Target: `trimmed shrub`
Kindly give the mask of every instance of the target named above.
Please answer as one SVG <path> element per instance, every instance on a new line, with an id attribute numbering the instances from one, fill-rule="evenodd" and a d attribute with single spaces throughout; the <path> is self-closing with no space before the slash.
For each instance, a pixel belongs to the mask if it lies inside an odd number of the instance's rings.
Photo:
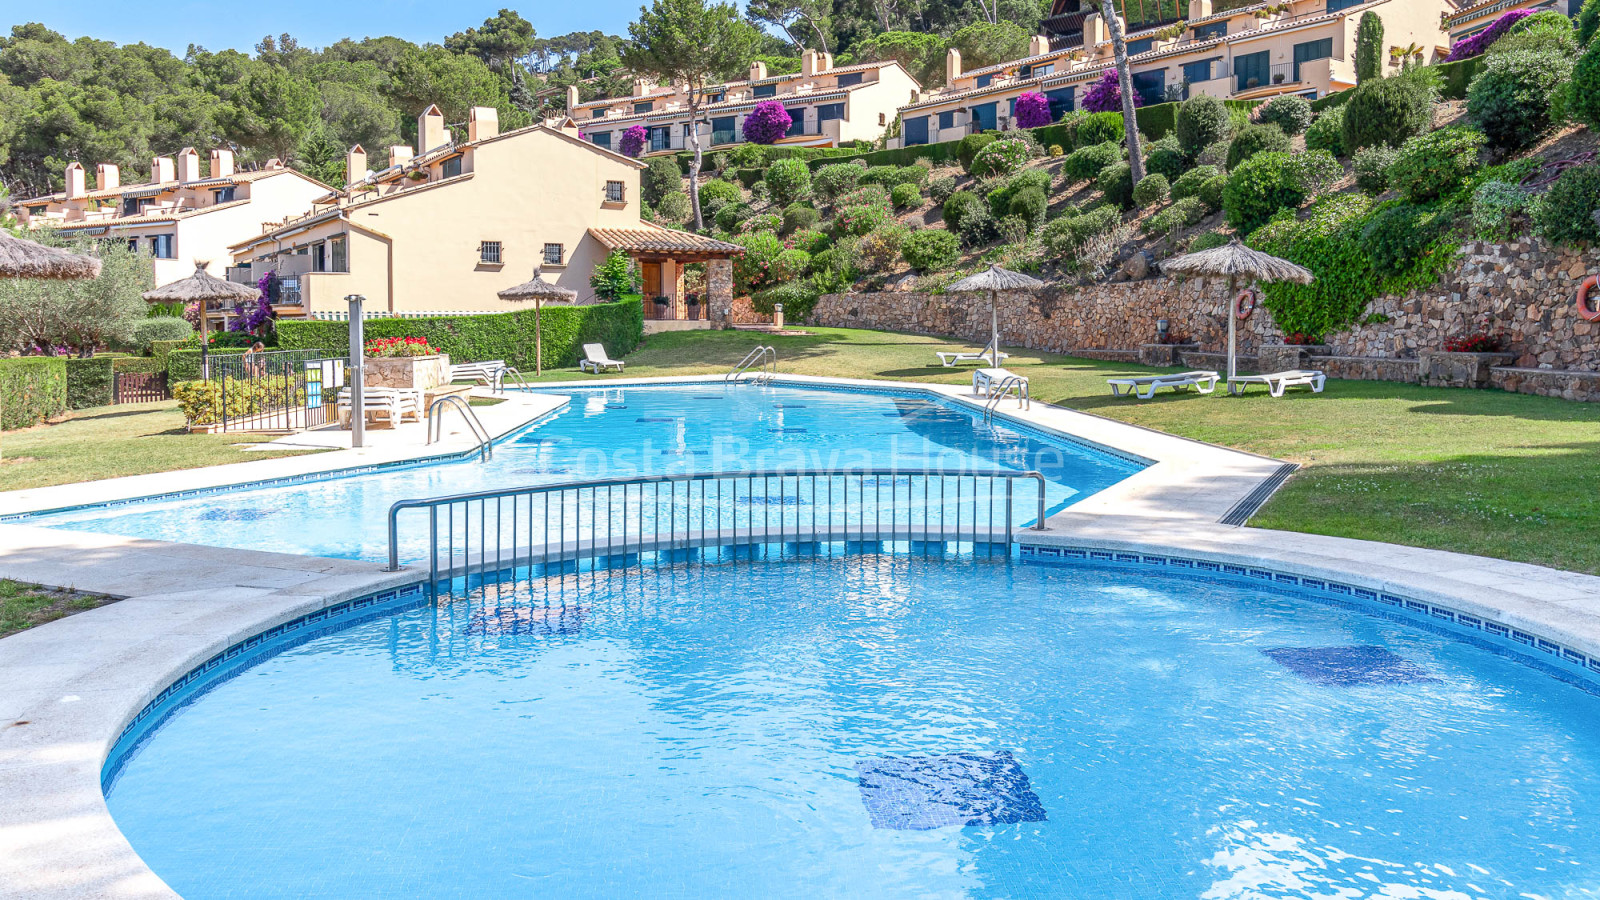
<path id="1" fill-rule="evenodd" d="M 1413 137 L 1400 147 L 1386 172 L 1390 186 L 1404 194 L 1412 203 L 1425 203 L 1457 192 L 1479 169 L 1478 155 L 1485 142 L 1484 134 L 1473 129 L 1456 127 L 1442 129 Z"/>
<path id="2" fill-rule="evenodd" d="M 1591 131 L 1600 132 L 1600 42 L 1591 39 L 1587 48 L 1572 71 L 1567 108 L 1572 117 L 1588 125 Z M 1588 0 L 1582 14 L 1600 20 L 1600 0 Z"/>
<path id="3" fill-rule="evenodd" d="M 1225 174 L 1220 174 L 1204 181 L 1196 195 L 1213 212 L 1222 209 L 1224 193 L 1230 177 Z"/>
<path id="4" fill-rule="evenodd" d="M 1343 169 L 1332 156 L 1322 150 L 1307 153 L 1269 152 L 1256 154 L 1229 175 L 1223 195 L 1223 205 L 1229 225 L 1242 234 L 1247 234 L 1264 224 L 1281 209 L 1296 209 L 1343 174 Z"/>
<path id="5" fill-rule="evenodd" d="M 753 215 L 745 219 L 738 224 L 738 230 L 743 233 L 751 233 L 763 231 L 776 233 L 782 228 L 782 221 L 779 215 L 768 213 Z"/>
<path id="6" fill-rule="evenodd" d="M 1175 202 L 1167 208 L 1147 218 L 1142 226 L 1145 232 L 1154 235 L 1165 235 L 1197 223 L 1203 219 L 1207 213 L 1204 203 L 1196 197 L 1188 197 Z"/>
<path id="7" fill-rule="evenodd" d="M 1131 168 L 1128 163 L 1120 161 L 1104 168 L 1096 180 L 1096 185 L 1103 194 L 1107 202 L 1125 209 L 1132 205 L 1133 195 L 1133 184 L 1131 176 Z"/>
<path id="8" fill-rule="evenodd" d="M 1145 161 L 1145 168 L 1148 173 L 1162 174 L 1170 182 L 1177 179 L 1188 167 L 1188 159 L 1181 149 L 1176 137 L 1170 135 L 1148 145 Z"/>
<path id="9" fill-rule="evenodd" d="M 1048 200 L 1042 188 L 1035 186 L 1027 186 L 1016 192 L 1010 199 L 1008 207 L 1008 214 L 1022 219 L 1030 232 L 1040 227 L 1044 222 L 1048 204 Z"/>
<path id="10" fill-rule="evenodd" d="M 892 217 L 888 209 L 881 205 L 869 203 L 841 207 L 833 222 L 835 233 L 839 235 L 864 235 L 889 223 Z"/>
<path id="11" fill-rule="evenodd" d="M 1219 141 L 1207 146 L 1195 160 L 1198 164 L 1215 166 L 1222 169 L 1226 168 L 1228 152 L 1231 145 L 1231 139 Z"/>
<path id="12" fill-rule="evenodd" d="M 809 282 L 797 280 L 775 285 L 752 296 L 752 306 L 756 311 L 770 316 L 778 303 L 783 306 L 786 322 L 803 322 L 809 318 L 820 295 L 816 287 Z"/>
<path id="13" fill-rule="evenodd" d="M 957 181 L 954 176 L 944 176 L 932 180 L 928 187 L 929 198 L 935 203 L 941 205 L 956 191 Z"/>
<path id="14" fill-rule="evenodd" d="M 1592 47 L 1594 37 L 1600 30 L 1600 0 L 1585 0 L 1580 9 L 1576 23 L 1576 36 L 1580 45 Z"/>
<path id="15" fill-rule="evenodd" d="M 1078 247 L 1092 239 L 1109 233 L 1121 223 L 1121 216 L 1115 207 L 1108 206 L 1100 206 L 1069 219 L 1057 220 L 1066 222 L 1065 231 L 1073 247 Z"/>
<path id="16" fill-rule="evenodd" d="M 1113 141 L 1119 146 L 1125 141 L 1125 129 L 1121 112 L 1097 112 L 1084 116 L 1078 125 L 1075 138 L 1076 145 L 1079 149 Z"/>
<path id="17" fill-rule="evenodd" d="M 744 248 L 744 254 L 734 257 L 732 265 L 735 291 L 741 294 L 750 294 L 777 283 L 772 273 L 779 257 L 786 249 L 776 235 L 766 232 L 733 236 L 731 240 Z"/>
<path id="18" fill-rule="evenodd" d="M 1391 277 L 1405 272 L 1451 224 L 1451 214 L 1436 207 L 1401 203 L 1381 207 L 1367 222 L 1360 232 L 1361 249 L 1371 261 L 1374 269 L 1380 276 Z"/>
<path id="19" fill-rule="evenodd" d="M 687 194 L 680 191 L 665 194 L 656 207 L 656 214 L 659 221 L 671 225 L 681 225 L 688 221 L 692 214 L 691 202 Z"/>
<path id="20" fill-rule="evenodd" d="M 1207 181 L 1221 174 L 1220 170 L 1213 166 L 1198 166 L 1184 173 L 1171 182 L 1170 195 L 1175 200 L 1197 196 L 1202 185 Z"/>
<path id="21" fill-rule="evenodd" d="M 368 319 L 362 327 L 368 339 L 409 336 L 422 337 L 459 363 L 499 359 L 523 369 L 533 364 L 535 312 L 530 308 L 508 313 L 430 317 L 411 319 Z M 543 307 L 540 316 L 544 366 L 549 367 L 577 366 L 583 343 L 601 343 L 614 358 L 631 352 L 642 339 L 643 309 L 641 301 L 630 299 L 612 303 Z M 281 349 L 308 349 L 337 350 L 348 346 L 348 323 L 333 321 L 302 321 L 280 320 L 276 326 Z M 169 384 L 186 379 L 173 377 L 176 370 L 184 367 L 173 364 L 172 359 L 187 353 L 191 359 L 188 378 L 198 377 L 198 351 L 175 351 L 169 355 Z"/>
<path id="22" fill-rule="evenodd" d="M 736 168 L 749 168 L 758 169 L 766 165 L 769 157 L 767 149 L 759 144 L 746 142 L 739 144 L 728 151 L 727 156 L 731 165 Z"/>
<path id="23" fill-rule="evenodd" d="M 796 202 L 784 207 L 781 224 L 781 233 L 788 234 L 814 228 L 820 220 L 820 213 L 815 209 L 802 203 Z"/>
<path id="24" fill-rule="evenodd" d="M 956 155 L 964 171 L 971 173 L 971 168 L 979 152 L 990 144 L 997 140 L 998 136 L 992 133 L 979 133 L 966 135 L 958 142 Z"/>
<path id="25" fill-rule="evenodd" d="M 900 166 L 896 172 L 894 184 L 909 184 L 921 187 L 927 183 L 931 170 L 931 166 L 919 165 Z"/>
<path id="26" fill-rule="evenodd" d="M 991 214 L 998 219 L 1010 214 L 1011 199 L 1019 192 L 1029 187 L 1036 187 L 1043 193 L 1047 193 L 1050 186 L 1050 175 L 1041 169 L 1027 169 L 1008 179 L 1004 185 L 989 192 L 987 198 Z"/>
<path id="27" fill-rule="evenodd" d="M 811 187 L 813 192 L 824 201 L 830 201 L 856 188 L 865 170 L 861 167 L 846 163 L 837 163 L 821 167 L 813 174 Z"/>
<path id="28" fill-rule="evenodd" d="M 719 208 L 714 218 L 715 226 L 725 232 L 733 232 L 739 229 L 739 224 L 755 214 L 749 205 L 741 203 L 723 205 Z"/>
<path id="29" fill-rule="evenodd" d="M 739 188 L 730 182 L 719 180 L 712 180 L 704 183 L 699 187 L 699 199 L 702 209 L 714 202 L 720 201 L 725 204 L 738 204 L 743 202 L 743 195 Z"/>
<path id="30" fill-rule="evenodd" d="M 1057 158 L 1062 157 L 1065 153 L 1061 145 L 1057 144 L 1053 144 L 1048 147 L 1047 155 L 1051 158 Z"/>
<path id="31" fill-rule="evenodd" d="M 659 208 L 663 198 L 672 193 L 680 193 L 684 191 L 684 177 L 675 159 L 671 157 L 657 156 L 646 161 L 647 168 L 641 174 L 641 192 L 644 201 Z"/>
<path id="32" fill-rule="evenodd" d="M 1305 132 L 1312 123 L 1313 114 L 1309 103 L 1305 98 L 1294 95 L 1280 95 L 1269 100 L 1256 109 L 1256 121 L 1264 125 L 1277 125 L 1284 134 L 1292 136 Z"/>
<path id="33" fill-rule="evenodd" d="M 1529 207 L 1531 198 L 1519 185 L 1503 181 L 1493 180 L 1480 185 L 1473 196 L 1471 212 L 1472 229 L 1475 237 L 1483 241 L 1504 242 L 1516 236 L 1521 230 L 1519 226 Z"/>
<path id="34" fill-rule="evenodd" d="M 1346 156 L 1343 141 L 1344 106 L 1333 107 L 1321 113 L 1306 131 L 1305 139 L 1307 150 L 1324 150 L 1336 156 Z"/>
<path id="35" fill-rule="evenodd" d="M 1374 197 L 1385 192 L 1389 186 L 1388 170 L 1397 155 L 1397 151 L 1380 144 L 1361 149 L 1355 154 L 1353 162 L 1356 186 L 1363 192 Z"/>
<path id="36" fill-rule="evenodd" d="M 1506 53 L 1495 52 L 1489 55 L 1482 71 L 1473 81 L 1468 91 L 1468 111 L 1481 128 L 1492 146 L 1501 151 L 1521 150 L 1534 144 L 1554 126 L 1551 110 L 1556 93 L 1572 76 L 1574 64 L 1570 57 L 1555 51 L 1519 50 Z"/>
<path id="37" fill-rule="evenodd" d="M 805 196 L 810 191 L 812 178 L 810 169 L 803 161 L 796 159 L 781 159 L 772 163 L 766 170 L 763 180 L 769 196 L 774 203 L 786 206 Z"/>
<path id="38" fill-rule="evenodd" d="M 1427 129 L 1432 123 L 1433 111 L 1437 98 L 1436 75 L 1420 66 L 1396 76 L 1365 82 L 1351 91 L 1351 98 L 1344 105 L 1342 144 L 1346 153 L 1352 153 L 1364 147 L 1380 144 L 1397 147 L 1411 137 Z"/>
<path id="39" fill-rule="evenodd" d="M 1547 193 L 1533 206 L 1532 216 L 1536 232 L 1553 243 L 1576 246 L 1591 245 L 1600 240 L 1600 225 L 1595 222 L 1594 215 L 1600 208 L 1600 165 L 1590 164 L 1571 168 L 1563 172 Z"/>
<path id="40" fill-rule="evenodd" d="M 1210 230 L 1195 236 L 1189 243 L 1187 250 L 1192 253 L 1226 246 L 1231 239 L 1226 233 Z"/>
<path id="41" fill-rule="evenodd" d="M 1134 186 L 1132 197 L 1134 204 L 1141 208 L 1151 206 L 1166 200 L 1170 192 L 1170 185 L 1167 177 L 1159 173 L 1153 173 L 1146 176 Z"/>
<path id="42" fill-rule="evenodd" d="M 150 355 L 154 341 L 183 341 L 193 334 L 194 328 L 184 319 L 168 316 L 146 318 L 134 326 L 132 345 L 141 355 Z"/>
<path id="43" fill-rule="evenodd" d="M 836 205 L 842 208 L 847 207 L 865 205 L 877 206 L 887 211 L 892 208 L 890 195 L 887 189 L 880 185 L 866 185 L 837 198 Z"/>
<path id="44" fill-rule="evenodd" d="M 814 256 L 829 246 L 830 241 L 827 235 L 820 231 L 805 229 L 794 231 L 784 242 L 787 248 L 802 250 Z"/>
<path id="45" fill-rule="evenodd" d="M 890 165 L 868 167 L 859 180 L 859 185 L 882 185 L 886 190 L 893 187 L 898 181 L 899 168 Z"/>
<path id="46" fill-rule="evenodd" d="M 1123 154 L 1120 144 L 1108 141 L 1075 150 L 1064 159 L 1061 172 L 1072 182 L 1095 180 L 1105 168 L 1122 160 Z"/>
<path id="47" fill-rule="evenodd" d="M 891 192 L 891 200 L 896 209 L 905 209 L 921 205 L 922 200 L 921 189 L 915 184 L 902 183 L 894 186 Z"/>
<path id="48" fill-rule="evenodd" d="M 901 252 L 906 263 L 919 272 L 928 273 L 943 271 L 952 267 L 959 261 L 960 255 L 959 239 L 948 230 L 927 229 L 912 233 L 902 245 Z"/>
<path id="49" fill-rule="evenodd" d="M 114 399 L 113 375 L 113 358 L 105 355 L 89 358 L 70 358 L 66 360 L 67 400 L 68 408 L 75 410 L 111 405 Z"/>
<path id="50" fill-rule="evenodd" d="M 1198 156 L 1204 148 L 1228 137 L 1232 126 L 1226 106 L 1220 99 L 1207 95 L 1197 95 L 1182 103 L 1177 110 L 1174 132 L 1184 153 L 1191 158 Z"/>
<path id="51" fill-rule="evenodd" d="M 856 244 L 856 252 L 866 270 L 870 272 L 880 272 L 886 270 L 900 257 L 902 246 L 911 233 L 905 226 L 890 222 L 860 237 Z"/>
<path id="52" fill-rule="evenodd" d="M 1362 15 L 1357 28 L 1355 59 L 1357 80 L 1360 84 L 1383 76 L 1384 35 L 1385 29 L 1380 15 L 1375 11 L 1369 10 Z"/>
<path id="53" fill-rule="evenodd" d="M 782 250 L 774 260 L 769 272 L 769 280 L 775 282 L 787 281 L 803 277 L 809 274 L 811 265 L 811 254 L 803 250 L 790 248 Z"/>
<path id="54" fill-rule="evenodd" d="M 0 358 L 0 428 L 8 430 L 33 426 L 49 418 L 60 415 L 67 410 L 67 372 L 64 357 L 21 357 L 17 358 Z"/>
<path id="55" fill-rule="evenodd" d="M 961 218 L 959 233 L 963 245 L 969 247 L 978 247 L 994 241 L 999 235 L 999 224 L 988 208 L 986 204 L 978 203 L 966 212 Z"/>
<path id="56" fill-rule="evenodd" d="M 1506 37 L 1496 44 L 1492 52 L 1497 54 L 1526 49 L 1554 51 L 1569 57 L 1575 56 L 1579 49 L 1572 20 L 1556 9 L 1543 9 L 1517 22 Z"/>
<path id="57" fill-rule="evenodd" d="M 954 231 L 960 232 L 962 220 L 975 208 L 982 207 L 986 208 L 985 201 L 972 191 L 962 190 L 951 195 L 943 205 L 942 214 L 947 227 Z"/>
<path id="58" fill-rule="evenodd" d="M 170 352 L 167 356 L 168 385 L 175 385 L 180 382 L 195 380 L 201 378 L 202 360 L 196 339 L 196 349 L 186 348 Z M 212 347 L 209 352 L 211 357 L 243 354 L 246 348 L 236 347 Z M 281 349 L 302 349 L 285 347 L 283 343 L 283 331 L 279 328 L 279 345 Z M 348 338 L 344 345 L 332 345 L 332 349 L 338 350 L 348 346 Z M 322 347 L 303 349 L 324 349 Z"/>
<path id="59" fill-rule="evenodd" d="M 968 170 L 974 176 L 980 178 L 1011 175 L 1021 169 L 1029 159 L 1028 146 L 1020 140 L 1008 139 L 992 142 L 979 151 Z"/>
<path id="60" fill-rule="evenodd" d="M 1260 152 L 1285 152 L 1290 150 L 1291 146 L 1289 139 L 1281 129 L 1275 125 L 1250 124 L 1239 131 L 1230 144 L 1227 159 L 1227 167 L 1229 171 L 1235 170 L 1245 161 Z"/>

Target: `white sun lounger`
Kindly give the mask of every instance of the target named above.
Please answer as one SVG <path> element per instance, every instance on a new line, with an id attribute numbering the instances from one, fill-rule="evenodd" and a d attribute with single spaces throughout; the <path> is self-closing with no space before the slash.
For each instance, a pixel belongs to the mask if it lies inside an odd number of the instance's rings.
<path id="1" fill-rule="evenodd" d="M 1007 380 L 1015 378 L 1025 387 L 1029 380 L 1024 376 L 1019 376 L 1003 368 L 984 367 L 973 371 L 972 381 L 974 393 L 979 396 L 989 396 L 996 387 Z"/>
<path id="2" fill-rule="evenodd" d="M 1246 376 L 1235 376 L 1227 380 L 1229 395 L 1242 395 L 1249 385 L 1257 384 L 1267 386 L 1271 397 L 1282 397 L 1286 388 L 1296 386 L 1309 386 L 1313 392 L 1319 393 L 1323 391 L 1325 382 L 1324 372 L 1311 370 L 1291 370 L 1275 373 Z"/>
<path id="3" fill-rule="evenodd" d="M 416 391 L 403 389 L 372 387 L 363 389 L 363 409 L 367 419 L 382 420 L 392 427 L 405 420 L 418 421 L 422 419 L 421 403 Z M 351 389 L 345 386 L 338 394 L 337 413 L 341 423 L 347 422 L 352 412 Z"/>
<path id="4" fill-rule="evenodd" d="M 602 344 L 586 344 L 582 346 L 586 357 L 580 361 L 580 371 L 592 371 L 597 374 L 606 368 L 614 367 L 619 372 L 623 371 L 625 363 L 610 359 Z"/>
<path id="5" fill-rule="evenodd" d="M 961 351 L 957 352 L 943 351 L 936 353 L 943 367 L 953 367 L 960 363 L 977 362 L 984 363 L 991 367 L 999 367 L 1009 355 L 997 352 L 997 346 L 992 342 L 979 352 Z"/>
<path id="6" fill-rule="evenodd" d="M 1140 376 L 1106 379 L 1115 396 L 1137 395 L 1141 399 L 1151 399 L 1158 388 L 1169 387 L 1179 392 L 1194 386 L 1202 394 L 1213 393 L 1220 377 L 1218 372 L 1209 370 L 1198 370 L 1187 372 L 1148 376 Z"/>
<path id="7" fill-rule="evenodd" d="M 450 381 L 467 380 L 472 380 L 480 384 L 493 384 L 496 373 L 507 368 L 503 360 L 486 361 L 460 364 L 451 366 Z"/>

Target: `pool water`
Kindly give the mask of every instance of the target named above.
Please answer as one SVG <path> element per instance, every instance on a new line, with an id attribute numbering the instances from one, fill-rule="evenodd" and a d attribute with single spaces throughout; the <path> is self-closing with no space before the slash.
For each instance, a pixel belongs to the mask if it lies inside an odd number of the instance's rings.
<path id="1" fill-rule="evenodd" d="M 621 897 L 1548 898 L 1600 895 L 1600 699 L 1479 648 L 1400 624 L 1258 589 L 1162 576 L 967 558 L 865 555 L 609 570 L 489 587 L 311 640 L 228 679 L 168 720 L 123 766 L 107 794 L 114 817 L 141 856 L 184 897 Z"/>
<path id="2" fill-rule="evenodd" d="M 377 561 L 387 557 L 385 522 L 390 505 L 398 500 L 590 479 L 701 472 L 823 468 L 937 468 L 944 472 L 1040 471 L 1045 477 L 1051 514 L 1140 470 L 1144 464 L 1063 439 L 1055 440 L 980 421 L 973 411 L 920 395 L 749 385 L 691 384 L 572 391 L 570 406 L 497 445 L 489 463 L 473 458 L 308 482 L 229 491 L 176 500 L 155 500 L 110 507 L 94 507 L 33 517 L 35 524 L 179 542 Z M 402 559 L 415 562 L 426 557 L 426 528 L 407 529 Z"/>

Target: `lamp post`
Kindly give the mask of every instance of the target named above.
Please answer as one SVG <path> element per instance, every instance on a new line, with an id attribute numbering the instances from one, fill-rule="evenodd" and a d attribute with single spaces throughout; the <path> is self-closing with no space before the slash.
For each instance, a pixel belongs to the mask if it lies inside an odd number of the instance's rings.
<path id="1" fill-rule="evenodd" d="M 344 297 L 349 306 L 349 350 L 351 361 L 351 416 L 352 448 L 362 448 L 364 444 L 364 374 L 363 305 L 365 299 L 363 295 L 353 294 Z"/>

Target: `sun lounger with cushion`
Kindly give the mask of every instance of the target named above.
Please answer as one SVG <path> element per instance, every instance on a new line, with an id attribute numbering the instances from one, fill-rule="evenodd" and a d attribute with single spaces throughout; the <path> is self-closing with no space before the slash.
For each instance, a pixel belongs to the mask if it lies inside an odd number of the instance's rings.
<path id="1" fill-rule="evenodd" d="M 1282 397 L 1286 388 L 1294 386 L 1309 386 L 1313 392 L 1321 393 L 1324 389 L 1325 377 L 1323 372 L 1311 370 L 1291 370 L 1275 373 L 1245 376 L 1235 376 L 1227 380 L 1230 395 L 1242 395 L 1248 386 L 1257 384 L 1267 386 L 1271 397 Z"/>
<path id="2" fill-rule="evenodd" d="M 1194 386 L 1202 394 L 1209 394 L 1213 392 L 1220 377 L 1218 372 L 1209 370 L 1197 370 L 1186 372 L 1147 376 L 1137 376 L 1106 379 L 1115 396 L 1137 395 L 1141 399 L 1151 399 L 1158 388 L 1168 387 L 1180 392 Z"/>
<path id="3" fill-rule="evenodd" d="M 610 359 L 602 344 L 586 344 L 582 346 L 586 357 L 580 361 L 580 371 L 592 371 L 597 374 L 606 368 L 614 367 L 619 372 L 623 371 L 625 363 Z"/>

